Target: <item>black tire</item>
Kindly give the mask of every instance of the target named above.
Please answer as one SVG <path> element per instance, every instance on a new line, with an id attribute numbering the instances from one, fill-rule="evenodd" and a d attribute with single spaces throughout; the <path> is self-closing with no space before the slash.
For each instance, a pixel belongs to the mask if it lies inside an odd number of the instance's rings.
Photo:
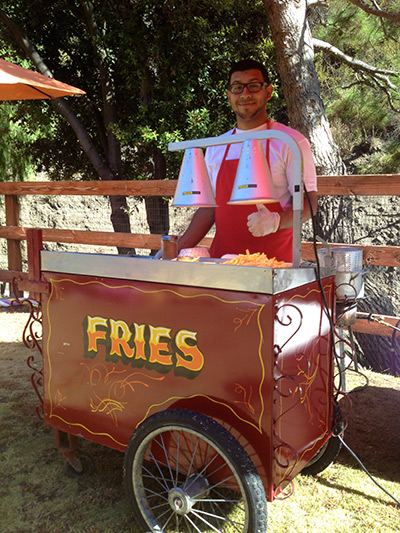
<path id="1" fill-rule="evenodd" d="M 261 480 L 249 456 L 233 436 L 217 422 L 204 415 L 188 410 L 173 409 L 157 413 L 143 422 L 133 434 L 126 449 L 124 463 L 124 478 L 126 493 L 137 521 L 146 533 L 150 531 L 178 533 L 198 531 L 231 531 L 247 533 L 265 533 L 267 528 L 267 507 L 265 493 Z"/>
<path id="2" fill-rule="evenodd" d="M 324 470 L 335 460 L 339 453 L 342 445 L 341 441 L 337 436 L 332 436 L 325 444 L 309 462 L 306 466 L 301 472 L 301 474 L 306 475 L 316 475 Z"/>

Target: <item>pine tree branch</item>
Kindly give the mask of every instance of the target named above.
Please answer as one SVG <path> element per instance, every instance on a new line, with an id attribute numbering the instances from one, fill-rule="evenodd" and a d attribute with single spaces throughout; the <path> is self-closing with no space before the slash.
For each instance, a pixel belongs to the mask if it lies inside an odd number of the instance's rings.
<path id="1" fill-rule="evenodd" d="M 380 24 L 382 28 L 383 33 L 386 38 L 392 40 L 397 43 L 398 43 L 398 40 L 391 35 L 390 28 L 388 32 L 388 30 L 386 27 L 385 23 L 386 21 L 381 18 L 380 19 Z M 371 0 L 374 5 L 376 8 L 376 9 L 380 10 L 379 4 L 375 1 L 377 0 Z"/>
<path id="2" fill-rule="evenodd" d="M 398 113 L 400 110 L 395 106 L 391 91 L 388 88 L 385 83 L 381 83 L 380 78 L 375 78 L 371 79 L 371 77 L 366 75 L 365 73 L 361 73 L 361 83 L 365 85 L 366 84 L 370 86 L 371 88 L 375 89 L 377 88 L 385 94 L 387 98 L 390 108 L 394 111 Z"/>
<path id="3" fill-rule="evenodd" d="M 387 19 L 394 22 L 400 22 L 400 14 L 384 11 L 379 8 L 375 8 L 369 5 L 362 0 L 347 0 L 352 4 L 360 8 L 367 13 L 378 17 Z"/>
<path id="4" fill-rule="evenodd" d="M 400 74 L 394 71 L 385 69 L 380 69 L 348 55 L 343 52 L 329 43 L 315 38 L 313 38 L 313 44 L 316 49 L 320 49 L 335 57 L 340 61 L 350 66 L 353 70 L 366 73 L 374 79 L 384 82 L 386 86 L 393 90 L 398 90 L 398 87 L 390 81 L 389 76 L 399 77 Z"/>

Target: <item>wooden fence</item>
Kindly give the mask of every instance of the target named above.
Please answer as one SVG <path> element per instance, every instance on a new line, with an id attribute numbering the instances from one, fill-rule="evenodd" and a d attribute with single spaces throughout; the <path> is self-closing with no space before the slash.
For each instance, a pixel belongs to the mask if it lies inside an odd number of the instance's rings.
<path id="1" fill-rule="evenodd" d="M 5 226 L 0 226 L 0 238 L 7 239 L 8 270 L 0 270 L 0 281 L 10 282 L 16 277 L 27 280 L 30 275 L 26 272 L 22 272 L 22 264 L 21 241 L 27 240 L 27 228 L 20 226 L 19 196 L 28 195 L 54 195 L 59 196 L 78 195 L 101 196 L 121 195 L 126 196 L 173 196 L 177 181 L 145 181 L 69 182 L 0 182 L 0 195 L 4 195 L 5 199 L 6 222 Z M 318 196 L 332 195 L 337 196 L 400 196 L 400 175 L 390 175 L 324 176 L 318 177 Z M 44 242 L 53 242 L 149 249 L 160 249 L 161 235 L 143 234 L 128 234 L 122 233 L 42 228 L 42 237 Z M 396 267 L 400 267 L 400 246 L 368 246 L 358 246 L 363 249 L 363 262 L 367 265 L 378 265 Z M 360 332 L 391 336 L 392 329 L 381 324 L 364 320 L 358 320 L 353 329 Z M 315 260 L 313 244 L 305 241 L 302 245 L 302 258 L 306 260 Z M 395 326 L 400 319 L 396 317 L 384 316 L 383 321 Z M 211 239 L 206 238 L 200 243 L 209 246 Z"/>

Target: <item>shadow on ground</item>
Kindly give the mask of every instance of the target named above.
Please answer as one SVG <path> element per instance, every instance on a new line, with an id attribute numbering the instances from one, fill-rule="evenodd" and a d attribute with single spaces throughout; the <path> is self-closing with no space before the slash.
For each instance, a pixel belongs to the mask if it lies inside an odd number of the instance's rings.
<path id="1" fill-rule="evenodd" d="M 357 456 L 372 475 L 377 475 L 391 481 L 400 482 L 400 390 L 370 385 L 360 391 L 353 392 L 348 395 L 351 410 L 347 418 L 348 424 L 344 436 L 344 441 Z M 357 468 L 361 468 L 356 459 L 343 446 L 336 462 Z M 343 412 L 347 409 L 347 400 L 343 400 Z"/>

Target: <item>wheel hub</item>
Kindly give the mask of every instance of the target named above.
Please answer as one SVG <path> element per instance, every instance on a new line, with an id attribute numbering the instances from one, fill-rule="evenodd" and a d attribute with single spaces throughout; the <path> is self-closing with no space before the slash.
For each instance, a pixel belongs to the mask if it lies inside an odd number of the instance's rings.
<path id="1" fill-rule="evenodd" d="M 169 493 L 168 500 L 172 510 L 176 513 L 180 515 L 185 515 L 191 510 L 193 503 L 189 497 L 185 493 L 180 487 L 172 489 Z"/>
<path id="2" fill-rule="evenodd" d="M 170 490 L 168 496 L 168 501 L 171 508 L 174 512 L 180 515 L 185 515 L 189 513 L 198 499 L 205 498 L 209 492 L 209 484 L 206 478 L 202 476 L 194 474 L 195 475 L 190 476 L 181 487 L 176 487 Z"/>

